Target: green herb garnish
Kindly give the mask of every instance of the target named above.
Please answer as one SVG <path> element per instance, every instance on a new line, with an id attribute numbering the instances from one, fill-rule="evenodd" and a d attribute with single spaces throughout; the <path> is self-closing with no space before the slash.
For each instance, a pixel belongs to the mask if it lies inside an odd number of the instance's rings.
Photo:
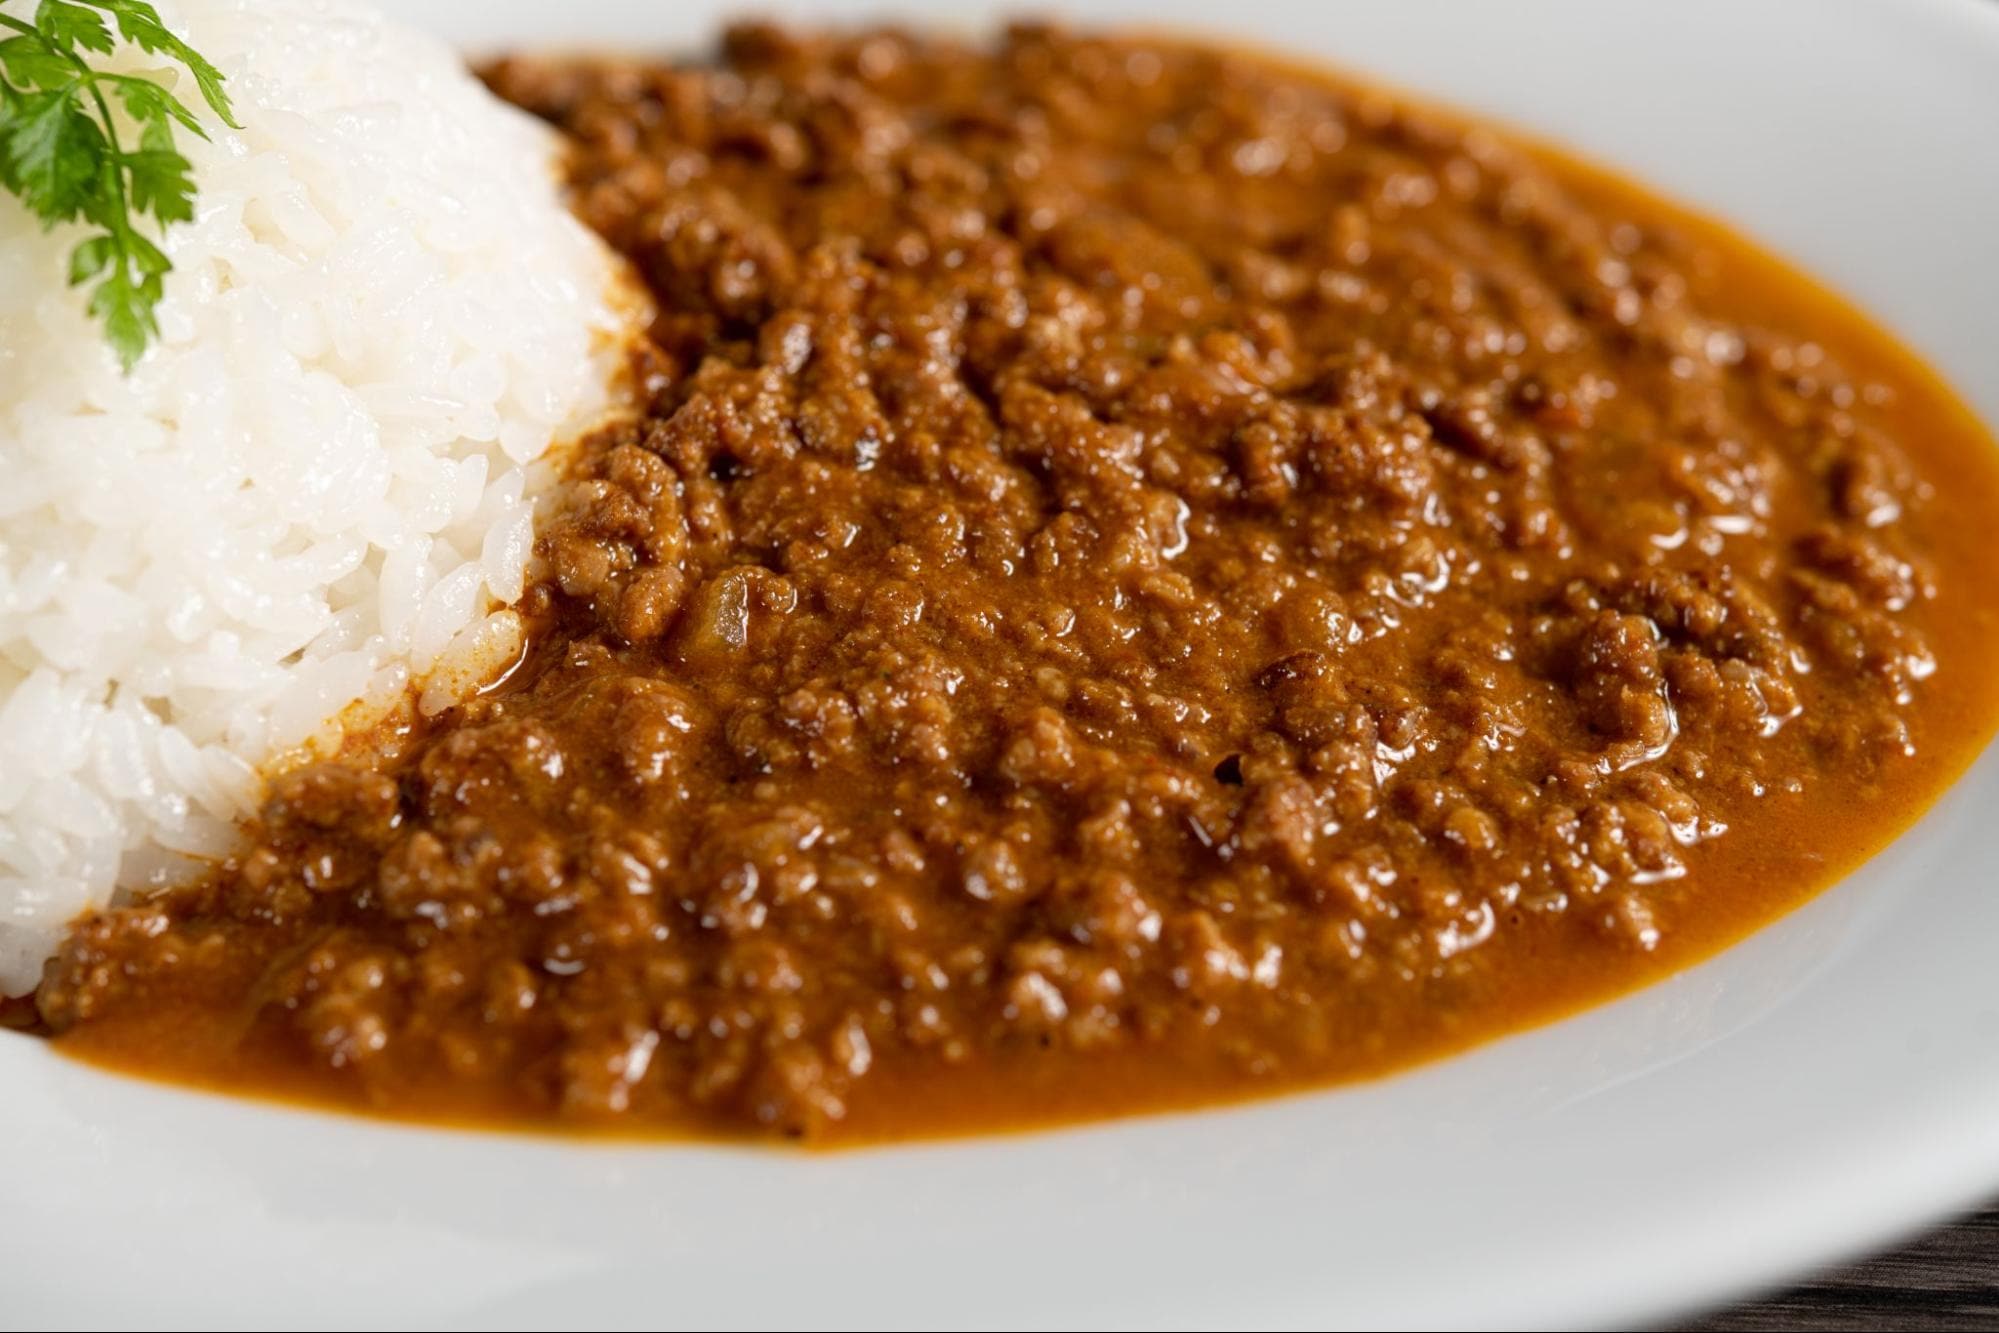
<path id="1" fill-rule="evenodd" d="M 38 0 L 31 21 L 0 11 L 0 182 L 48 227 L 81 221 L 92 229 L 70 255 L 69 282 L 74 287 L 92 287 L 87 307 L 128 373 L 159 333 L 155 314 L 171 264 L 163 250 L 138 227 L 148 214 L 165 230 L 193 219 L 195 190 L 191 165 L 176 149 L 175 126 L 207 139 L 202 123 L 170 90 L 171 70 L 145 74 L 115 73 L 92 66 L 90 56 L 108 56 L 122 41 L 179 63 L 191 74 L 208 106 L 229 126 L 237 127 L 220 71 L 167 29 L 153 5 L 140 0 Z"/>

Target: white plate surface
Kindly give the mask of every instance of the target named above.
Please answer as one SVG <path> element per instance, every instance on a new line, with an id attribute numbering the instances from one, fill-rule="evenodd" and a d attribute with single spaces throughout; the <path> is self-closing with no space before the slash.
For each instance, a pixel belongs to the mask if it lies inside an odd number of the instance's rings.
<path id="1" fill-rule="evenodd" d="M 1611 1006 L 1386 1082 L 1248 1107 L 1031 1136 L 820 1157 L 708 1147 L 614 1147 L 403 1128 L 214 1098 L 112 1078 L 55 1059 L 33 1040 L 0 1035 L 0 1326 L 681 1326 L 1566 1325 L 1648 1321 L 1724 1299 L 1890 1239 L 1999 1188 L 1999 752 L 1992 752 L 1919 827 L 1829 895 L 1708 964 Z M 1054 1 L 1041 10 L 1203 29 L 1346 63 L 1553 135 L 1733 219 L 1857 297 L 1938 363 L 1990 422 L 1999 408 L 1999 7 L 1970 0 L 1374 1 L 1272 0 L 1229 7 L 1186 0 Z M 480 49 L 522 40 L 664 46 L 700 42 L 728 6 L 682 0 L 405 0 L 390 7 Z M 926 16 L 920 6 L 830 3 L 759 6 L 794 17 Z M 930 21 L 979 23 L 992 7 L 953 4 Z"/>

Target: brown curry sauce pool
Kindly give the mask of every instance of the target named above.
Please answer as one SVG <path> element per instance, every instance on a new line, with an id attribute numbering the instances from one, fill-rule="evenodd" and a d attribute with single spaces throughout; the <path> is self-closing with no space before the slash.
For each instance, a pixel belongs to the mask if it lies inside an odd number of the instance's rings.
<path id="1" fill-rule="evenodd" d="M 1230 52 L 1023 27 L 982 48 L 882 32 L 827 37 L 745 26 L 702 65 L 503 61 L 491 85 L 571 136 L 577 208 L 658 294 L 642 418 L 591 440 L 542 524 L 532 652 L 501 688 L 368 756 L 282 776 L 247 851 L 211 882 L 81 924 L 37 997 L 62 1050 L 121 1068 L 416 1117 L 863 1141 L 1179 1106 L 1377 1074 L 1570 1011 L 1685 966 L 1794 906 L 1890 839 L 1971 759 L 1999 717 L 1999 464 L 1986 435 L 1925 369 L 1862 318 L 1735 237 L 1590 169 L 1384 96 Z"/>

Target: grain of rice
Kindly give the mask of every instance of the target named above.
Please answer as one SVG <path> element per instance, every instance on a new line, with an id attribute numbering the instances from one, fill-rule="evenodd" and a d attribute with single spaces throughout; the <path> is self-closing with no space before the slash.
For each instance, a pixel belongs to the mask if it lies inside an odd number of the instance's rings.
<path id="1" fill-rule="evenodd" d="M 0 199 L 0 993 L 31 989 L 64 924 L 84 909 L 185 876 L 231 847 L 234 823 L 255 806 L 259 769 L 303 744 L 331 745 L 417 691 L 426 712 L 463 698 L 520 653 L 519 617 L 495 608 L 521 596 L 532 549 L 532 504 L 550 447 L 611 411 L 619 350 L 643 314 L 602 247 L 568 216 L 557 193 L 553 137 L 482 90 L 448 49 L 352 0 L 161 0 L 163 16 L 225 70 L 245 130 L 187 146 L 201 191 L 198 220 L 168 238 L 175 269 L 160 316 L 164 341 L 126 378 L 63 278 L 73 230 L 45 234 L 11 197 Z M 155 67 L 158 60 L 125 52 L 120 68 Z"/>

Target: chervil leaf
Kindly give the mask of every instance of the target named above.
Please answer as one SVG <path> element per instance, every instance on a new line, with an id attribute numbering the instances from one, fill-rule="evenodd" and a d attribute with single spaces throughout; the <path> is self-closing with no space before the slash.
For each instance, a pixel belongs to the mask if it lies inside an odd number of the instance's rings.
<path id="1" fill-rule="evenodd" d="M 175 152 L 175 145 L 172 126 L 167 121 L 155 119 L 145 123 L 141 132 L 140 148 L 149 151 Z"/>
<path id="2" fill-rule="evenodd" d="M 127 372 L 135 366 L 159 331 L 154 311 L 161 293 L 159 278 L 136 279 L 120 264 L 113 264 L 98 284 L 89 300 L 89 311 L 103 326 L 108 341 Z"/>
<path id="3" fill-rule="evenodd" d="M 47 223 L 73 220 L 82 212 L 88 196 L 101 177 L 106 148 L 103 132 L 76 104 L 73 93 L 66 91 L 43 91 L 24 95 L 5 126 L 0 151 L 8 161 L 10 178 L 25 204 Z"/>
<path id="4" fill-rule="evenodd" d="M 195 187 L 188 161 L 175 152 L 142 151 L 128 154 L 124 158 L 133 210 L 143 214 L 149 213 L 163 223 L 169 224 L 193 221 Z"/>
<path id="5" fill-rule="evenodd" d="M 99 235 L 82 242 L 71 254 L 69 264 L 69 281 L 71 286 L 81 286 L 103 273 L 120 256 L 116 239 L 109 235 Z"/>
<path id="6" fill-rule="evenodd" d="M 81 49 L 109 55 L 114 50 L 114 41 L 101 16 L 90 9 L 67 0 L 42 0 L 36 11 L 35 26 L 54 44 L 68 53 Z"/>
<path id="7" fill-rule="evenodd" d="M 18 36 L 0 42 L 0 68 L 11 82 L 23 89 L 61 90 L 73 87 L 77 80 L 77 72 L 73 63 L 36 36 Z"/>
<path id="8" fill-rule="evenodd" d="M 120 363 L 129 372 L 159 333 L 156 314 L 172 264 L 166 252 L 136 225 L 149 216 L 164 230 L 194 219 L 196 187 L 192 166 L 176 147 L 176 128 L 207 138 L 202 122 L 166 85 L 147 76 L 97 69 L 88 58 L 115 53 L 119 37 L 146 52 L 176 60 L 193 75 L 209 107 L 232 126 L 236 125 L 220 72 L 169 30 L 145 0 L 35 0 L 32 24 L 8 9 L 19 0 L 0 0 L 0 184 L 47 226 L 81 222 L 89 229 L 70 254 L 69 284 L 89 289 L 88 310 L 100 323 Z M 135 149 L 121 141 L 125 121 L 112 113 L 115 102 L 139 131 Z"/>
<path id="9" fill-rule="evenodd" d="M 103 75 L 103 80 L 112 84 L 117 95 L 133 118 L 148 127 L 172 119 L 202 138 L 208 138 L 207 132 L 196 118 L 169 90 L 145 78 L 132 75 Z"/>
<path id="10" fill-rule="evenodd" d="M 127 257 L 136 273 L 147 278 L 162 279 L 171 269 L 171 263 L 167 255 L 144 236 L 134 232 L 128 232 L 124 237 Z"/>
<path id="11" fill-rule="evenodd" d="M 3 79 L 0 79 L 0 187 L 17 196 L 22 192 L 17 170 L 14 165 L 12 155 L 6 148 L 8 129 L 20 113 L 21 94 Z"/>
<path id="12" fill-rule="evenodd" d="M 81 0 L 93 7 L 112 13 L 122 37 L 149 53 L 166 55 L 184 65 L 193 75 L 207 103 L 223 121 L 233 128 L 241 128 L 233 117 L 233 109 L 224 89 L 224 79 L 219 70 L 171 32 L 160 18 L 154 6 L 144 0 Z"/>

